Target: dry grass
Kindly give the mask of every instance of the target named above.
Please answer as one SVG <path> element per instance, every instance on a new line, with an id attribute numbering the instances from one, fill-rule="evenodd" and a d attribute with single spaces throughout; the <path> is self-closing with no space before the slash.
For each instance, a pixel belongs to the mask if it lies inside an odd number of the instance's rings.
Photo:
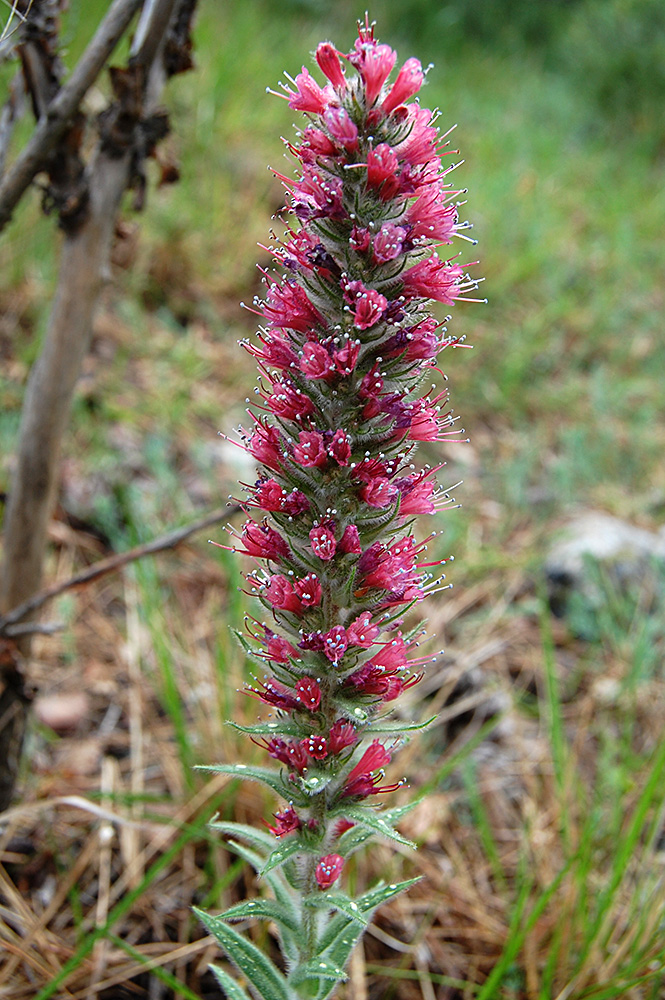
<path id="1" fill-rule="evenodd" d="M 32 726 L 21 803 L 2 816 L 0 844 L 0 995 L 20 1000 L 37 997 L 99 998 L 217 996 L 206 965 L 220 955 L 189 913 L 194 902 L 216 911 L 256 890 L 249 875 L 204 827 L 215 811 L 257 824 L 276 807 L 253 787 L 235 787 L 225 775 L 205 780 L 189 764 L 248 758 L 253 749 L 222 721 L 255 716 L 256 704 L 239 693 L 246 667 L 220 621 L 241 611 L 227 565 L 201 545 L 192 544 L 68 597 L 68 632 L 38 641 L 30 678 L 40 692 L 36 715 L 48 716 L 50 698 L 71 696 L 71 727 Z M 515 989 L 489 995 L 540 1000 L 545 964 L 555 944 L 560 964 L 552 979 L 552 998 L 583 997 L 583 989 L 608 982 L 634 943 L 635 891 L 646 892 L 649 863 L 662 875 L 662 855 L 636 852 L 611 908 L 612 946 L 594 950 L 571 985 L 568 980 L 578 942 L 565 937 L 577 933 L 582 894 L 601 891 L 608 873 L 599 868 L 589 887 L 570 870 L 561 877 L 571 847 L 584 841 L 598 763 L 598 718 L 620 727 L 622 716 L 610 678 L 621 684 L 621 660 L 605 662 L 603 676 L 580 664 L 589 651 L 554 622 L 553 666 L 562 686 L 566 771 L 561 774 L 548 724 L 546 655 L 532 587 L 522 566 L 525 534 L 517 529 L 506 550 L 514 563 L 430 607 L 430 631 L 450 638 L 446 652 L 421 687 L 424 703 L 405 710 L 438 717 L 436 724 L 402 750 L 398 766 L 411 779 L 411 795 L 426 784 L 434 787 L 403 822 L 403 831 L 421 845 L 415 855 L 378 844 L 355 863 L 350 876 L 359 891 L 380 877 L 425 876 L 416 889 L 384 908 L 352 962 L 350 984 L 340 989 L 340 1000 L 384 997 L 459 1000 L 476 997 L 512 939 L 522 934 L 513 960 Z M 64 577 L 98 554 L 99 542 L 58 521 L 53 530 L 54 578 Z M 665 694 L 662 682 L 652 681 L 634 699 L 636 754 L 659 743 Z M 624 992 L 627 1000 L 657 996 L 636 985 Z M 662 891 L 650 900 L 654 922 L 662 918 Z M 539 901 L 553 883 L 557 888 L 538 914 Z M 634 805 L 642 789 L 636 784 L 625 800 Z M 265 929 L 252 932 L 270 948 Z M 466 758 L 450 776 L 456 757 Z"/>

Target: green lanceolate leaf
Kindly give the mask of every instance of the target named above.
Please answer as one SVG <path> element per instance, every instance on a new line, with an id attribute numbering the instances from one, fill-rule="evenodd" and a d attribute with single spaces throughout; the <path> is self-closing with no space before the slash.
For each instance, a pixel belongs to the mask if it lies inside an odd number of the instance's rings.
<path id="1" fill-rule="evenodd" d="M 229 720 L 225 723 L 231 726 L 238 731 L 253 735 L 276 735 L 301 736 L 301 728 L 285 717 L 283 720 L 261 722 L 250 725 L 242 725 Z"/>
<path id="2" fill-rule="evenodd" d="M 260 1000 L 294 1000 L 295 995 L 282 974 L 265 954 L 251 942 L 226 923 L 223 918 L 211 915 L 194 908 L 196 914 L 209 931 L 215 938 L 234 964 L 245 976 L 256 992 Z"/>
<path id="3" fill-rule="evenodd" d="M 382 814 L 373 811 L 359 806 L 344 807 L 343 813 L 345 817 L 376 833 L 409 847 L 415 848 L 414 844 L 402 835 L 386 820 Z"/>
<path id="4" fill-rule="evenodd" d="M 210 965 L 209 968 L 216 978 L 225 993 L 227 1000 L 250 1000 L 247 994 L 238 984 L 235 980 L 222 969 L 214 965 Z"/>
<path id="5" fill-rule="evenodd" d="M 286 786 L 280 772 L 267 768 L 239 764 L 198 765 L 196 770 L 227 774 L 235 778 L 257 781 L 266 785 L 282 797 L 293 797 L 292 789 Z"/>
<path id="6" fill-rule="evenodd" d="M 276 848 L 272 852 L 258 875 L 263 876 L 269 872 L 279 867 L 296 854 L 304 849 L 298 838 L 291 835 Z"/>
<path id="7" fill-rule="evenodd" d="M 355 900 L 359 912 L 369 920 L 374 910 L 395 896 L 408 889 L 421 879 L 415 878 L 387 885 L 380 883 Z M 349 929 L 352 919 L 341 913 L 326 926 L 318 944 L 318 950 L 320 954 L 326 955 L 337 947 L 342 951 L 348 944 L 346 931 Z M 339 964 L 339 951 L 333 956 Z M 358 937 L 362 930 L 352 932 Z"/>
<path id="8" fill-rule="evenodd" d="M 436 721 L 437 716 L 434 716 L 424 722 L 420 723 L 408 723 L 398 720 L 378 720 L 369 724 L 367 728 L 367 733 L 374 734 L 402 733 L 424 729 Z"/>
<path id="9" fill-rule="evenodd" d="M 331 981 L 334 984 L 344 981 L 349 978 L 343 970 L 329 961 L 316 957 L 306 964 L 298 967 L 289 979 L 290 984 L 296 985 L 310 979 L 327 981 Z"/>
<path id="10" fill-rule="evenodd" d="M 268 831 L 253 827 L 247 824 L 242 824 L 229 821 L 220 821 L 214 820 L 208 824 L 209 828 L 229 836 L 240 838 L 261 852 L 269 853 L 273 850 L 275 841 L 274 836 Z"/>
<path id="11" fill-rule="evenodd" d="M 322 909 L 329 909 L 333 908 L 343 913 L 352 920 L 357 922 L 364 926 L 368 923 L 367 919 L 360 909 L 357 902 L 344 893 L 340 892 L 326 892 L 306 897 L 303 901 L 304 906 L 311 908 Z"/>
<path id="12" fill-rule="evenodd" d="M 303 933 L 301 923 L 294 919 L 292 911 L 287 909 L 275 900 L 258 898 L 239 903 L 220 914 L 219 918 L 228 921 L 251 919 L 259 919 L 272 920 L 280 926 L 297 935 Z"/>
<path id="13" fill-rule="evenodd" d="M 299 919 L 299 911 L 292 892 L 283 876 L 287 877 L 288 861 L 284 872 L 278 871 L 269 872 L 263 876 L 278 902 L 285 912 L 288 912 L 290 920 L 297 923 Z M 251 865 L 258 874 L 263 870 L 266 860 L 266 856 L 257 853 L 245 845 L 232 840 L 227 842 L 227 846 Z M 290 885 L 294 883 L 289 879 Z"/>

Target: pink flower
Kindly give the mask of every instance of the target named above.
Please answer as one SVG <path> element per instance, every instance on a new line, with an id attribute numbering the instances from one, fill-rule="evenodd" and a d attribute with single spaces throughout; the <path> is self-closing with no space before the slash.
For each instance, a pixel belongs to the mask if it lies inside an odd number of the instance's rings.
<path id="1" fill-rule="evenodd" d="M 382 109 L 385 114 L 392 112 L 397 106 L 402 104 L 420 90 L 424 79 L 424 75 L 419 60 L 410 57 L 404 64 L 400 70 L 394 84 L 382 104 Z"/>
<path id="2" fill-rule="evenodd" d="M 309 677 L 303 677 L 297 681 L 295 686 L 296 696 L 296 702 L 300 705 L 313 712 L 317 710 L 321 701 L 321 691 L 316 679 Z"/>
<path id="3" fill-rule="evenodd" d="M 359 537 L 359 533 L 356 525 L 351 524 L 346 527 L 340 540 L 337 547 L 339 552 L 343 554 L 359 554 L 362 550 Z"/>
<path id="4" fill-rule="evenodd" d="M 396 60 L 396 54 L 388 45 L 376 43 L 372 40 L 357 39 L 355 45 L 355 52 L 349 56 L 349 60 L 359 72 L 365 84 L 365 90 L 367 107 L 371 108 L 380 92 L 383 85 L 393 68 Z"/>
<path id="5" fill-rule="evenodd" d="M 341 797 L 365 797 L 371 794 L 395 789 L 396 785 L 379 787 L 378 783 L 382 776 L 373 773 L 390 762 L 392 756 L 378 740 L 374 740 L 365 751 L 357 765 L 352 769 L 348 776 Z"/>
<path id="6" fill-rule="evenodd" d="M 267 404 L 272 413 L 287 420 L 301 421 L 314 412 L 314 406 L 310 398 L 287 381 L 274 381 L 271 395 L 267 398 Z"/>
<path id="7" fill-rule="evenodd" d="M 346 87 L 346 82 L 343 70 L 335 47 L 329 42 L 321 42 L 317 48 L 316 53 L 316 60 L 321 70 L 330 81 L 334 87 L 338 89 Z"/>
<path id="8" fill-rule="evenodd" d="M 428 109 L 420 107 L 416 102 L 405 107 L 406 116 L 407 134 L 403 141 L 396 146 L 400 159 L 404 160 L 409 164 L 414 166 L 438 159 L 436 149 L 438 138 L 437 129 L 431 125 L 432 117 L 432 112 Z"/>
<path id="9" fill-rule="evenodd" d="M 288 91 L 291 96 L 288 102 L 290 107 L 296 110 L 318 114 L 322 114 L 328 105 L 329 96 L 316 82 L 304 65 L 301 72 L 296 76 L 295 83 L 297 89 L 295 93 Z"/>
<path id="10" fill-rule="evenodd" d="M 340 375 L 349 375 L 354 370 L 360 349 L 360 343 L 348 341 L 344 347 L 334 352 L 333 357 L 335 367 Z"/>
<path id="11" fill-rule="evenodd" d="M 373 244 L 373 250 L 375 261 L 380 264 L 388 262 L 396 258 L 402 253 L 403 245 L 407 232 L 402 226 L 398 226 L 391 223 L 385 223 L 381 228 L 379 232 L 374 239 Z"/>
<path id="12" fill-rule="evenodd" d="M 263 312 L 265 317 L 273 327 L 305 333 L 323 322 L 319 313 L 312 304 L 303 288 L 294 281 L 286 280 L 280 284 L 276 283 L 272 284 L 268 292 Z"/>
<path id="13" fill-rule="evenodd" d="M 367 156 L 367 182 L 370 187 L 377 187 L 381 184 L 388 178 L 395 175 L 399 164 L 398 157 L 391 147 L 385 143 L 381 143 L 375 149 L 371 149 Z"/>
<path id="14" fill-rule="evenodd" d="M 460 293 L 459 284 L 464 272 L 460 266 L 441 261 L 437 254 L 433 254 L 428 258 L 419 262 L 403 273 L 402 277 L 404 294 L 410 297 L 415 296 L 438 300 L 450 306 Z"/>
<path id="15" fill-rule="evenodd" d="M 369 248 L 371 240 L 370 231 L 366 228 L 361 228 L 354 224 L 349 240 L 350 247 L 359 253 L 363 253 Z"/>
<path id="16" fill-rule="evenodd" d="M 291 517 L 301 515 L 309 510 L 310 504 L 306 496 L 299 489 L 293 489 L 284 499 L 282 509 L 284 513 Z"/>
<path id="17" fill-rule="evenodd" d="M 325 525 L 320 525 L 311 529 L 309 536 L 312 550 L 314 554 L 324 561 L 329 561 L 334 557 L 336 549 L 336 541 L 334 533 Z"/>
<path id="18" fill-rule="evenodd" d="M 296 582 L 294 586 L 294 592 L 301 602 L 303 607 L 311 607 L 320 605 L 322 597 L 322 590 L 321 585 L 317 577 L 314 573 L 308 573 L 306 576 Z"/>
<path id="19" fill-rule="evenodd" d="M 348 435 L 343 429 L 338 429 L 333 436 L 328 450 L 332 458 L 336 461 L 338 465 L 343 467 L 348 466 L 351 455 L 351 449 Z"/>
<path id="20" fill-rule="evenodd" d="M 247 450 L 262 464 L 274 470 L 279 470 L 282 464 L 281 443 L 281 437 L 279 431 L 273 425 L 267 424 L 259 420 L 253 433 L 247 443 Z"/>
<path id="21" fill-rule="evenodd" d="M 372 326 L 378 321 L 388 305 L 387 299 L 374 289 L 368 288 L 360 281 L 347 282 L 343 281 L 342 286 L 344 294 L 344 300 L 352 306 L 352 314 L 354 318 L 354 325 L 358 330 L 363 330 Z"/>
<path id="22" fill-rule="evenodd" d="M 376 638 L 380 633 L 379 627 L 371 623 L 371 611 L 363 611 L 347 629 L 347 637 L 349 644 L 363 648 L 370 648 Z"/>
<path id="23" fill-rule="evenodd" d="M 333 853 L 325 856 L 321 858 L 315 870 L 315 878 L 320 889 L 324 890 L 329 888 L 338 880 L 343 868 L 344 860 L 339 854 Z"/>
<path id="24" fill-rule="evenodd" d="M 298 743 L 292 741 L 288 742 L 280 738 L 275 737 L 266 742 L 259 742 L 267 751 L 270 756 L 291 768 L 301 775 L 307 769 L 308 763 L 308 759 L 305 749 Z M 298 707 L 297 702 L 293 699 L 293 704 L 289 707 L 294 708 Z"/>
<path id="25" fill-rule="evenodd" d="M 328 755 L 328 749 L 326 737 L 313 735 L 301 741 L 301 745 L 307 754 L 309 756 L 317 760 L 324 760 Z"/>
<path id="26" fill-rule="evenodd" d="M 265 523 L 260 525 L 249 519 L 243 526 L 241 538 L 244 546 L 244 551 L 248 554 L 260 558 L 278 561 L 289 556 L 289 547 L 279 533 Z"/>
<path id="27" fill-rule="evenodd" d="M 435 483 L 424 478 L 422 474 L 415 474 L 395 482 L 400 491 L 400 515 L 404 517 L 413 515 L 434 513 L 435 508 L 431 498 L 435 489 Z"/>
<path id="28" fill-rule="evenodd" d="M 293 448 L 293 458 L 300 465 L 306 468 L 315 467 L 320 467 L 326 464 L 327 460 L 327 452 L 325 448 L 323 436 L 319 432 L 315 431 L 310 432 L 302 431 L 299 436 L 299 443 Z"/>
<path id="29" fill-rule="evenodd" d="M 299 654 L 297 649 L 287 640 L 273 632 L 268 628 L 264 626 L 266 643 L 265 646 L 267 655 L 270 660 L 281 663 L 287 663 L 290 657 L 298 658 Z"/>
<path id="30" fill-rule="evenodd" d="M 326 657 L 332 662 L 336 664 L 340 661 L 348 647 L 348 641 L 344 627 L 340 625 L 335 625 L 323 637 L 323 651 Z"/>
<path id="31" fill-rule="evenodd" d="M 303 349 L 303 354 L 299 363 L 300 370 L 310 378 L 319 379 L 325 378 L 335 371 L 335 367 L 328 352 L 322 345 L 317 342 L 308 342 Z"/>
<path id="32" fill-rule="evenodd" d="M 347 149 L 351 151 L 356 149 L 358 145 L 358 131 L 357 127 L 351 119 L 347 111 L 343 108 L 329 108 L 324 117 L 325 122 L 332 137 Z"/>
<path id="33" fill-rule="evenodd" d="M 273 607 L 298 614 L 302 611 L 302 603 L 288 577 L 281 575 L 273 575 L 265 589 L 264 595 Z"/>
<path id="34" fill-rule="evenodd" d="M 409 207 L 406 213 L 406 218 L 411 224 L 410 238 L 415 239 L 423 237 L 447 243 L 452 242 L 452 238 L 456 230 L 458 221 L 458 214 L 456 205 L 450 203 L 451 192 L 441 189 L 440 184 L 430 184 L 423 190 L 418 192 L 418 197 Z"/>
<path id="35" fill-rule="evenodd" d="M 252 686 L 248 689 L 252 696 L 256 696 L 265 703 L 284 710 L 289 711 L 298 707 L 298 703 L 290 690 L 284 685 L 273 679 L 268 679 L 261 683 L 261 687 L 254 688 Z M 280 739 L 279 743 L 284 743 Z"/>
<path id="36" fill-rule="evenodd" d="M 328 745 L 328 751 L 330 755 L 340 754 L 343 750 L 356 743 L 357 738 L 355 730 L 352 724 L 344 719 L 338 719 L 333 724 L 330 730 Z"/>
<path id="37" fill-rule="evenodd" d="M 285 489 L 274 479 L 267 479 L 259 482 L 255 490 L 253 499 L 256 506 L 267 511 L 278 511 L 282 509 L 285 498 L 287 494 Z"/>
<path id="38" fill-rule="evenodd" d="M 378 477 L 369 482 L 360 490 L 359 495 L 368 505 L 377 508 L 384 508 L 390 505 L 394 500 L 398 494 L 398 488 L 386 478 L 382 477 Z"/>
<path id="39" fill-rule="evenodd" d="M 293 807 L 289 806 L 286 810 L 274 814 L 275 826 L 265 823 L 269 830 L 277 837 L 281 837 L 287 835 L 292 832 L 299 830 L 302 824 L 298 816 Z"/>
<path id="40" fill-rule="evenodd" d="M 302 220 L 309 220 L 322 217 L 340 218 L 345 216 L 343 204 L 343 184 L 340 178 L 326 175 L 305 164 L 301 178 L 291 189 L 296 215 Z"/>
<path id="41" fill-rule="evenodd" d="M 303 147 L 311 151 L 316 156 L 324 156 L 328 157 L 333 156 L 338 152 L 337 148 L 330 138 L 320 129 L 310 126 L 303 132 Z M 302 235 L 302 230 L 298 235 Z"/>

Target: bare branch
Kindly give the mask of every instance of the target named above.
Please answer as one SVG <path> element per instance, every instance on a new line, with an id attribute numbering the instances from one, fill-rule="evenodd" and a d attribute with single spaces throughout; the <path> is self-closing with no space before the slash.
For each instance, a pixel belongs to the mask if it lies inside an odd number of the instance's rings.
<path id="1" fill-rule="evenodd" d="M 36 612 L 49 601 L 70 589 L 84 585 L 117 570 L 134 561 L 180 545 L 195 533 L 227 520 L 240 510 L 239 505 L 228 508 L 220 509 L 200 519 L 125 552 L 116 554 L 95 563 L 66 580 L 38 592 L 4 615 L 0 616 L 0 635 L 18 635 L 16 624 L 27 615 Z M 30 632 L 38 631 L 36 627 L 30 626 Z"/>
<path id="2" fill-rule="evenodd" d="M 30 140 L 0 184 L 0 231 L 6 225 L 23 193 L 30 184 L 59 139 L 64 133 L 87 91 L 99 74 L 110 54 L 121 37 L 141 4 L 141 0 L 115 0 L 68 80 L 50 103 L 44 116 L 40 119 Z"/>

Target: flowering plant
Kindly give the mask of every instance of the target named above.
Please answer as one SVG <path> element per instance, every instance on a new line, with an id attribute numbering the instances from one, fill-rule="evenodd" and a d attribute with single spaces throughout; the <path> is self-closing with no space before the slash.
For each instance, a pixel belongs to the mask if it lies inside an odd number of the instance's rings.
<path id="1" fill-rule="evenodd" d="M 441 259 L 436 251 L 469 225 L 458 220 L 459 195 L 448 182 L 441 158 L 443 142 L 430 111 L 409 100 L 420 90 L 425 76 L 417 59 L 408 59 L 390 84 L 397 53 L 374 38 L 374 27 L 365 22 L 352 51 L 344 56 L 326 41 L 317 47 L 316 60 L 327 81 L 322 88 L 304 67 L 281 95 L 309 121 L 289 150 L 300 164 L 296 180 L 281 175 L 294 225 L 270 248 L 283 276 L 264 271 L 265 298 L 254 303 L 263 321 L 257 342 L 243 345 L 256 357 L 261 375 L 250 430 L 242 431 L 243 445 L 259 465 L 259 477 L 243 502 L 248 517 L 232 548 L 256 559 L 260 567 L 247 575 L 251 592 L 270 613 L 270 624 L 249 618 L 241 641 L 248 654 L 268 671 L 247 693 L 276 710 L 269 720 L 241 727 L 280 767 L 221 764 L 209 769 L 262 782 L 287 802 L 264 831 L 230 821 L 212 824 L 267 882 L 273 897 L 242 902 L 218 916 L 198 914 L 258 997 L 273 1000 L 329 996 L 342 978 L 351 951 L 377 906 L 414 883 L 379 884 L 355 900 L 338 886 L 346 859 L 375 835 L 409 843 L 394 827 L 404 809 L 378 809 L 371 799 L 402 784 L 385 781 L 384 771 L 407 731 L 421 728 L 389 718 L 390 704 L 420 679 L 424 658 L 411 656 L 421 629 L 404 630 L 404 613 L 442 583 L 410 530 L 415 517 L 449 506 L 453 498 L 435 482 L 440 466 L 416 469 L 413 460 L 418 441 L 458 440 L 461 432 L 443 393 L 419 395 L 419 385 L 442 349 L 458 344 L 427 311 L 431 299 L 450 305 L 476 285 L 456 259 Z M 284 973 L 231 923 L 258 917 L 274 922 L 284 958 Z M 213 969 L 228 998 L 248 1000 L 245 991 L 222 968 Z"/>

